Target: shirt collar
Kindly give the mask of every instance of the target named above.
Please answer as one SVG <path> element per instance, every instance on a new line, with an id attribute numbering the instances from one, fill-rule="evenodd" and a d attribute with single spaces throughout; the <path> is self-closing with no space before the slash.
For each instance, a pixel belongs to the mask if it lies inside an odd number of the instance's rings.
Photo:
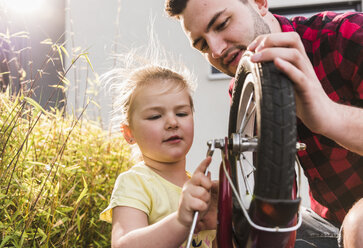
<path id="1" fill-rule="evenodd" d="M 291 21 L 285 17 L 278 15 L 274 14 L 274 16 L 278 21 L 281 27 L 283 33 L 284 32 L 290 32 L 295 31 L 295 29 Z"/>

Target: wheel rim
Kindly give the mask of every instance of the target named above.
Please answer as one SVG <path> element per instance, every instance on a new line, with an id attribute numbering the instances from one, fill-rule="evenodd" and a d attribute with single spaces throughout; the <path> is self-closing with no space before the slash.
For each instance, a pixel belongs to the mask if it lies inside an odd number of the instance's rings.
<path id="1" fill-rule="evenodd" d="M 255 214 L 262 209 L 256 207 L 256 201 L 271 202 L 268 200 L 289 201 L 292 195 L 292 184 L 294 177 L 294 155 L 296 151 L 293 145 L 296 141 L 295 108 L 292 84 L 271 62 L 260 64 L 250 62 L 250 54 L 246 53 L 241 60 L 236 74 L 229 120 L 229 135 L 230 139 L 229 154 L 229 159 L 231 163 L 231 178 L 230 183 L 234 192 L 233 197 L 233 217 L 232 222 L 236 247 L 245 247 L 247 240 L 251 239 L 250 232 L 251 228 L 267 232 L 276 232 L 276 228 L 271 228 L 275 222 L 266 223 L 261 219 L 255 219 Z M 291 229 L 278 227 L 281 232 L 291 232 Z"/>
<path id="2" fill-rule="evenodd" d="M 243 87 L 239 103 L 236 127 L 236 132 L 240 137 L 246 141 L 254 140 L 258 145 L 259 135 L 258 137 L 259 129 L 259 107 L 260 93 L 259 86 L 256 82 L 257 78 L 252 75 L 250 72 L 246 77 Z M 254 172 L 256 171 L 255 160 L 257 151 L 256 146 L 247 145 L 247 147 L 244 147 L 245 151 L 239 152 L 236 155 L 236 180 L 238 183 L 238 191 L 245 208 L 249 209 L 253 194 L 255 181 L 254 178 Z"/>

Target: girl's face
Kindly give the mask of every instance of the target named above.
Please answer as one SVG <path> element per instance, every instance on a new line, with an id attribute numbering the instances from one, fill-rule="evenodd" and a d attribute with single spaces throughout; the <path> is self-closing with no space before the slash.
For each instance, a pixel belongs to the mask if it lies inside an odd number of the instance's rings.
<path id="1" fill-rule="evenodd" d="M 153 80 L 153 81 L 135 92 L 130 120 L 130 127 L 126 127 L 130 130 L 130 136 L 138 145 L 145 161 L 154 161 L 168 163 L 176 162 L 184 159 L 192 144 L 194 133 L 193 111 L 191 105 L 189 92 L 186 88 L 181 90 L 173 81 L 167 80 Z"/>

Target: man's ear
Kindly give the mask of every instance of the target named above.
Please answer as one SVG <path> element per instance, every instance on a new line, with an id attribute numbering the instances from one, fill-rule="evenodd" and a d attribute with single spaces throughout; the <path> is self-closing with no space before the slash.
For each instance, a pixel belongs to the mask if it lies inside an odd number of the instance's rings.
<path id="1" fill-rule="evenodd" d="M 132 132 L 129 126 L 124 124 L 122 125 L 121 126 L 121 130 L 126 141 L 130 144 L 135 144 L 135 140 L 132 134 Z"/>
<path id="2" fill-rule="evenodd" d="M 262 17 L 264 17 L 268 12 L 268 1 L 266 0 L 255 0 L 255 3 L 258 8 L 258 10 Z"/>

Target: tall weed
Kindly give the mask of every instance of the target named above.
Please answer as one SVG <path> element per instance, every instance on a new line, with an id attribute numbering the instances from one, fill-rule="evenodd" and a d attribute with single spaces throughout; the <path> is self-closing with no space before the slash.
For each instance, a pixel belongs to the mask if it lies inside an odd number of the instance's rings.
<path id="1" fill-rule="evenodd" d="M 28 39 L 27 32 L 13 33 L 0 34 L 0 44 L 2 48 L 0 52 L 0 191 L 0 247 L 110 247 L 111 225 L 99 221 L 99 213 L 107 207 L 114 184 L 118 174 L 130 167 L 130 153 L 128 144 L 120 136 L 112 136 L 103 129 L 100 121 L 92 121 L 85 117 L 85 111 L 90 101 L 85 95 L 83 99 L 83 106 L 76 107 L 75 115 L 67 114 L 62 107 L 67 104 L 66 93 L 68 86 L 75 83 L 66 78 L 68 72 L 75 66 L 78 59 L 82 58 L 93 69 L 86 53 L 79 52 L 77 56 L 72 52 L 73 58 L 68 69 L 64 69 L 63 55 L 69 56 L 63 44 L 57 44 L 48 39 L 41 43 L 50 47 L 41 69 L 37 68 L 36 73 L 27 73 L 27 68 L 33 61 L 26 61 L 23 65 L 20 60 L 22 53 L 30 51 L 30 48 L 18 50 L 12 43 L 13 38 Z M 46 75 L 48 67 L 56 65 L 61 66 L 57 73 L 59 77 L 59 83 L 48 82 L 55 91 L 43 107 L 32 99 L 39 79 Z M 87 83 L 93 80 L 86 79 L 87 90 L 94 89 Z M 32 56 L 22 56 L 27 58 Z"/>
<path id="2" fill-rule="evenodd" d="M 77 246 L 88 247 L 102 247 L 109 246 L 110 225 L 99 221 L 99 214 L 107 205 L 117 175 L 129 167 L 129 148 L 121 137 L 112 137 L 95 122 L 82 120 L 82 125 L 78 118 L 65 115 L 61 110 L 46 111 L 26 97 L 12 97 L 7 93 L 0 93 L 0 102 L 0 222 L 1 237 L 0 247 L 12 246 L 17 247 L 73 247 Z M 15 118 L 20 112 L 21 118 Z"/>

